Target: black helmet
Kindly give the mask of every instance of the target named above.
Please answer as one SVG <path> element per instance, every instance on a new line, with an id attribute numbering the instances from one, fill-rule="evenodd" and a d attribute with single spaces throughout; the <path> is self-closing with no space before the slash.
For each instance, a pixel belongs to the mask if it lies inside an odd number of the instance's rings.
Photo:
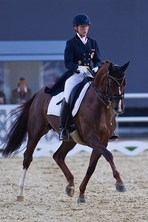
<path id="1" fill-rule="evenodd" d="M 82 14 L 77 14 L 73 19 L 73 26 L 76 25 L 76 26 L 81 25 L 90 25 L 91 23 L 89 17 L 87 15 L 80 13 Z"/>

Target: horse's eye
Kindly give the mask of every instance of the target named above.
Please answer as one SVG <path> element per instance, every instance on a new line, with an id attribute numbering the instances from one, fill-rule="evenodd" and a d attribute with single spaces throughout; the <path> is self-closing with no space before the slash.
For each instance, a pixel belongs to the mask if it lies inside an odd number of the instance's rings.
<path id="1" fill-rule="evenodd" d="M 109 83 L 109 88 L 114 88 L 115 86 L 115 84 L 111 83 Z"/>
<path id="2" fill-rule="evenodd" d="M 109 88 L 113 88 L 113 85 L 111 84 L 109 84 Z"/>

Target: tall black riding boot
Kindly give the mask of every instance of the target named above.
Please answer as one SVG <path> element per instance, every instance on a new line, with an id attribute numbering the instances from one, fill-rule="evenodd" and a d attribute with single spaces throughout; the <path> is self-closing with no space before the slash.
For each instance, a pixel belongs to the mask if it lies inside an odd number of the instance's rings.
<path id="1" fill-rule="evenodd" d="M 60 114 L 59 121 L 60 121 L 59 134 L 59 138 L 60 140 L 64 140 L 67 141 L 69 137 L 68 132 L 66 128 L 67 122 L 69 117 L 70 111 L 70 106 L 67 102 L 66 104 L 65 98 L 62 103 Z"/>

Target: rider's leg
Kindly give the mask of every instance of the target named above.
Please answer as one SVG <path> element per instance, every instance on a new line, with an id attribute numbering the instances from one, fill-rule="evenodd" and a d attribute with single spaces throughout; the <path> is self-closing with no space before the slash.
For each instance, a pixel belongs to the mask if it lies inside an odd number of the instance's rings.
<path id="1" fill-rule="evenodd" d="M 59 131 L 60 131 L 59 139 L 62 140 L 68 140 L 68 132 L 66 128 L 66 124 L 67 124 L 70 113 L 70 107 L 69 102 L 68 104 L 70 94 L 73 88 L 80 82 L 84 79 L 84 75 L 82 73 L 76 74 L 78 73 L 74 73 L 73 75 L 66 80 L 64 90 L 64 100 L 62 104 L 60 116 L 60 127 Z"/>
<path id="2" fill-rule="evenodd" d="M 67 123 L 70 113 L 70 106 L 65 100 L 64 98 L 62 104 L 61 108 L 59 120 L 60 121 L 59 132 L 60 130 L 59 135 L 59 139 L 62 140 L 68 140 L 68 131 L 66 129 Z"/>
<path id="3" fill-rule="evenodd" d="M 68 103 L 69 97 L 71 92 L 75 85 L 76 85 L 81 81 L 82 81 L 84 77 L 83 74 L 74 74 L 69 78 L 67 79 L 65 83 L 64 94 L 64 101 L 63 99 L 60 115 L 60 126 L 59 130 L 60 132 L 59 139 L 62 140 L 68 140 L 68 132 L 66 128 L 67 122 L 68 122 L 68 118 L 70 114 L 70 105 Z"/>

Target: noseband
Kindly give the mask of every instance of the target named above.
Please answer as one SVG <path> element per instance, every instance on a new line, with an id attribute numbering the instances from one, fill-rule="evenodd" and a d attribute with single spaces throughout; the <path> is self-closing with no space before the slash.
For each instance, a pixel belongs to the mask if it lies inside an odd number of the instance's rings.
<path id="1" fill-rule="evenodd" d="M 110 89 L 109 84 L 109 79 L 111 79 L 116 82 L 119 87 L 121 87 L 123 84 L 126 77 L 126 75 L 125 75 L 121 78 L 116 78 L 110 75 L 109 76 L 109 71 L 106 76 L 106 98 L 110 101 L 112 102 L 112 100 L 119 100 L 124 99 L 124 92 L 123 94 L 113 95 L 114 96 L 109 95 L 109 87 Z"/>

